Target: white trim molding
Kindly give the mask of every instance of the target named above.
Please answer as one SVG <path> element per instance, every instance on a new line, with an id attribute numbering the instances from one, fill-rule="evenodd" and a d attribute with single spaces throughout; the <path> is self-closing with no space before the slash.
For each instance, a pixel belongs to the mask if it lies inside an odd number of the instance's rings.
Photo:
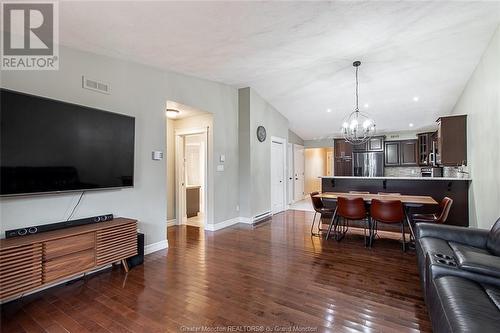
<path id="1" fill-rule="evenodd" d="M 236 217 L 236 218 L 231 219 L 214 224 L 208 223 L 204 226 L 204 229 L 207 231 L 215 231 L 240 223 L 240 217 Z"/>
<path id="2" fill-rule="evenodd" d="M 164 241 L 157 242 L 152 244 L 146 245 L 144 251 L 145 255 L 168 248 L 168 240 L 162 240 Z"/>
<path id="3" fill-rule="evenodd" d="M 169 227 L 177 225 L 177 220 L 175 219 L 170 219 L 172 220 L 167 220 L 167 227 Z"/>

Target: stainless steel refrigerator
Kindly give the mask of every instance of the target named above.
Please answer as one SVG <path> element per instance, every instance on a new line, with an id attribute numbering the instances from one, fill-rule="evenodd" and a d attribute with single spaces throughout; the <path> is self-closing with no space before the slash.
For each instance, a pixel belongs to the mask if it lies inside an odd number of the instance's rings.
<path id="1" fill-rule="evenodd" d="M 371 177 L 384 176 L 384 152 L 354 152 L 353 155 L 353 176 Z"/>

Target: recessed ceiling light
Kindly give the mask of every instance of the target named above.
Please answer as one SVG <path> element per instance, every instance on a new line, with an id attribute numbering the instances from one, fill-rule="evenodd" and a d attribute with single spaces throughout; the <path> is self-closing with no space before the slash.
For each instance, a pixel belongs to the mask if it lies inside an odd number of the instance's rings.
<path id="1" fill-rule="evenodd" d="M 333 111 L 329 108 L 325 111 L 329 113 Z"/>
<path id="2" fill-rule="evenodd" d="M 418 100 L 419 102 L 419 98 L 420 97 L 417 96 L 413 97 L 413 101 L 417 102 Z"/>
<path id="3" fill-rule="evenodd" d="M 366 102 L 364 105 L 365 108 L 368 108 L 369 106 L 368 102 L 367 104 Z"/>
<path id="4" fill-rule="evenodd" d="M 175 109 L 167 109 L 166 112 L 166 116 L 169 118 L 176 118 L 180 113 L 180 111 Z"/>
<path id="5" fill-rule="evenodd" d="M 413 127 L 415 125 L 413 123 L 409 123 L 409 127 Z"/>

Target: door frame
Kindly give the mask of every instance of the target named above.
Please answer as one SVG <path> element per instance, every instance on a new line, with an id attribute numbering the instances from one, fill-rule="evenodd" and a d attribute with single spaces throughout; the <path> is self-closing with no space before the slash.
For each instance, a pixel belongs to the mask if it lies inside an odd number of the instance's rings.
<path id="1" fill-rule="evenodd" d="M 293 172 L 294 176 L 294 189 L 293 202 L 297 202 L 301 200 L 305 199 L 305 192 L 304 194 L 305 188 L 305 145 L 293 144 L 294 164 L 294 168 Z M 296 157 L 298 156 L 296 153 L 297 149 L 302 151 L 302 172 L 300 184 L 302 189 L 302 195 L 301 193 L 298 199 L 297 198 L 296 192 L 298 187 L 297 184 L 299 182 L 298 176 L 300 179 L 300 173 L 297 172 L 297 168 L 298 166 L 296 162 Z"/>
<path id="2" fill-rule="evenodd" d="M 204 153 L 205 157 L 204 162 L 204 169 L 203 204 L 204 208 L 203 223 L 203 227 L 205 228 L 208 222 L 208 218 L 212 212 L 210 205 L 208 204 L 209 182 L 209 146 L 210 142 L 209 137 L 209 125 L 205 128 L 179 129 L 175 129 L 175 186 L 176 208 L 176 221 L 177 225 L 187 224 L 186 207 L 186 192 L 181 190 L 185 187 L 185 178 L 183 183 L 184 176 L 180 177 L 181 173 L 185 173 L 185 146 L 184 142 L 185 136 L 189 135 L 204 134 L 205 138 Z M 184 162 L 179 159 L 179 153 L 182 148 L 184 158 Z"/>
<path id="3" fill-rule="evenodd" d="M 293 144 L 291 143 L 287 143 L 287 200 L 287 205 L 290 206 L 294 201 L 294 165 Z"/>
<path id="4" fill-rule="evenodd" d="M 270 145 L 271 157 L 269 161 L 271 181 L 270 182 L 270 190 L 271 214 L 275 214 L 273 211 L 273 200 L 272 195 L 273 191 L 272 186 L 273 188 L 272 177 L 272 148 L 273 142 L 281 144 L 283 153 L 283 165 L 282 172 L 283 180 L 283 184 L 282 206 L 283 210 L 275 213 L 279 213 L 286 210 L 287 204 L 287 193 L 286 188 L 287 188 L 286 184 L 285 179 L 287 179 L 286 167 L 287 155 L 286 157 L 287 147 L 287 143 L 285 138 L 271 136 Z"/>

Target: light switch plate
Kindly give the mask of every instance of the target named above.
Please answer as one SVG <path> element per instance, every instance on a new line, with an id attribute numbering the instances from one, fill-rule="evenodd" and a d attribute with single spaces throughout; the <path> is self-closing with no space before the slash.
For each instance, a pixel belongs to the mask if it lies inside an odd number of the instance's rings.
<path id="1" fill-rule="evenodd" d="M 225 162 L 225 156 L 226 155 L 222 154 L 220 156 L 220 162 Z"/>
<path id="2" fill-rule="evenodd" d="M 220 172 L 224 171 L 224 165 L 217 165 L 217 171 Z"/>
<path id="3" fill-rule="evenodd" d="M 153 151 L 152 154 L 152 159 L 155 160 L 162 160 L 163 158 L 163 152 L 161 151 Z"/>

